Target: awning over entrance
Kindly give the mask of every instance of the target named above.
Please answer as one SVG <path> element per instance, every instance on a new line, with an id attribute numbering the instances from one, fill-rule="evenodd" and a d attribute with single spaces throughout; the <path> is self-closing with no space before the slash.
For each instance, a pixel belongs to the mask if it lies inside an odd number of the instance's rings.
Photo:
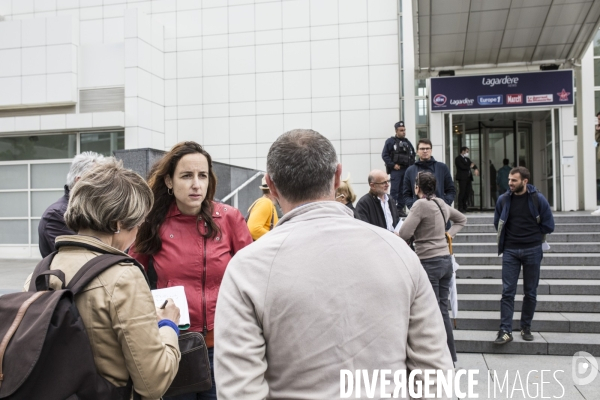
<path id="1" fill-rule="evenodd" d="M 490 67 L 497 66 L 514 66 L 540 63 L 566 64 L 568 68 L 579 61 L 593 37 L 600 23 L 600 0 L 413 0 L 413 10 L 415 37 L 415 67 L 417 71 L 435 71 L 443 69 L 458 69 L 468 66 Z"/>

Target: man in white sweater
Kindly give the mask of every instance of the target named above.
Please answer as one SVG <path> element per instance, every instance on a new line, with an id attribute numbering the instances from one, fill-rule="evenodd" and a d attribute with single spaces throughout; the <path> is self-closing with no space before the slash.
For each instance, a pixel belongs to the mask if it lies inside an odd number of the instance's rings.
<path id="1" fill-rule="evenodd" d="M 270 148 L 267 159 L 267 184 L 285 214 L 274 229 L 260 240 L 238 252 L 228 265 L 220 290 L 215 318 L 215 375 L 219 400 L 288 399 L 332 399 L 344 397 L 352 390 L 351 397 L 356 398 L 357 385 L 362 387 L 360 397 L 367 397 L 364 380 L 349 387 L 350 374 L 362 369 L 372 378 L 374 372 L 385 369 L 398 374 L 419 370 L 452 370 L 453 365 L 446 343 L 446 332 L 430 282 L 417 257 L 400 238 L 378 227 L 354 219 L 350 210 L 335 200 L 335 189 L 339 186 L 342 169 L 332 145 L 325 137 L 311 130 L 294 130 L 281 135 Z M 382 390 L 391 394 L 395 388 L 392 376 L 388 375 L 388 386 Z M 437 382 L 434 374 L 429 392 L 436 393 Z M 379 397 L 382 381 L 377 381 L 376 393 Z M 416 374 L 417 381 L 424 381 L 424 374 Z"/>

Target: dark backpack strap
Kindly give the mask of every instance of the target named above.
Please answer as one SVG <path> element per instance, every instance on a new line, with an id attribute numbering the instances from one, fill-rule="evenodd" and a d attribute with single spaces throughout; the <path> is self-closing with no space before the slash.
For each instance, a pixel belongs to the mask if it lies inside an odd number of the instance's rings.
<path id="1" fill-rule="evenodd" d="M 56 269 L 54 270 L 50 270 L 41 272 L 35 279 L 35 283 L 36 291 L 44 291 L 49 290 L 49 281 L 48 279 L 50 275 L 56 276 L 58 278 L 62 281 L 61 289 L 65 289 L 65 284 L 66 280 L 65 275 L 61 270 Z"/>
<path id="2" fill-rule="evenodd" d="M 274 217 L 276 212 L 275 207 L 276 206 L 272 205 L 272 213 L 270 225 L 270 231 L 273 230 L 274 222 Z"/>
<path id="3" fill-rule="evenodd" d="M 72 278 L 67 286 L 73 293 L 75 295 L 88 285 L 94 278 L 104 271 L 116 264 L 123 262 L 131 262 L 143 271 L 143 269 L 139 263 L 134 259 L 127 256 L 111 254 L 103 254 L 95 257 L 82 266 L 76 274 Z"/>
<path id="4" fill-rule="evenodd" d="M 32 274 L 28 291 L 33 292 L 37 292 L 36 285 L 36 281 L 38 276 L 43 272 L 50 270 L 50 266 L 54 257 L 58 253 L 55 251 L 40 261 L 37 265 Z M 48 275 L 45 279 L 46 283 L 46 289 L 49 284 Z"/>
<path id="5" fill-rule="evenodd" d="M 255 201 L 251 206 L 248 211 L 247 215 L 245 217 L 245 221 L 248 222 L 252 210 L 260 198 L 256 200 Z"/>
<path id="6" fill-rule="evenodd" d="M 538 225 L 541 224 L 541 219 L 539 207 L 539 199 L 538 192 L 537 190 L 531 194 L 534 207 L 537 213 L 536 220 L 536 221 Z"/>

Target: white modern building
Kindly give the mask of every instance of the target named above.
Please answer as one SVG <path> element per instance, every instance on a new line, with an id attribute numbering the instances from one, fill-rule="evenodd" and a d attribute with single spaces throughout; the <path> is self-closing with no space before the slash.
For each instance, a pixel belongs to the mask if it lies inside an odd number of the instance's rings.
<path id="1" fill-rule="evenodd" d="M 0 0 L 0 257 L 37 256 L 37 225 L 43 210 L 60 196 L 71 157 L 88 149 L 109 155 L 113 150 L 143 148 L 167 149 L 181 140 L 194 140 L 204 145 L 217 161 L 264 170 L 268 148 L 278 135 L 293 128 L 313 128 L 331 139 L 358 195 L 366 193 L 368 171 L 383 167 L 381 152 L 384 140 L 394 134 L 393 124 L 400 119 L 406 120 L 410 140 L 429 136 L 434 144 L 434 158 L 451 166 L 460 145 L 468 145 L 486 168 L 489 159 L 527 157 L 536 185 L 551 194 L 555 210 L 595 209 L 597 164 L 592 118 L 600 106 L 594 107 L 594 76 L 600 89 L 600 74 L 592 43 L 600 16 L 600 0 L 65 0 Z M 561 69 L 573 69 L 577 84 L 576 106 L 450 111 L 431 111 L 430 81 L 443 69 L 461 75 L 507 74 L 538 71 L 541 64 L 555 64 Z M 488 169 L 482 168 L 482 180 L 475 182 L 476 206 L 485 210 L 493 204 Z"/>

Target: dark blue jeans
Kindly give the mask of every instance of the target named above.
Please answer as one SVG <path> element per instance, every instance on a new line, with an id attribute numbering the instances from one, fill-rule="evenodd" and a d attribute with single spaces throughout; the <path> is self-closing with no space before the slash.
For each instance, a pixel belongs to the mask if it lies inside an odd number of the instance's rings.
<path id="1" fill-rule="evenodd" d="M 403 186 L 403 182 L 406 170 L 409 167 L 404 167 L 399 170 L 392 170 L 390 173 L 390 196 L 393 198 L 397 205 L 398 210 L 402 210 L 404 208 L 405 204 L 402 194 Z"/>
<path id="2" fill-rule="evenodd" d="M 501 320 L 500 329 L 508 332 L 512 332 L 512 327 L 514 308 L 514 300 L 516 293 L 521 266 L 523 266 L 523 283 L 524 295 L 521 316 L 521 329 L 530 328 L 535 311 L 537 300 L 537 288 L 539 283 L 540 273 L 540 266 L 543 255 L 541 245 L 532 248 L 524 249 L 504 249 L 502 261 L 502 273 L 503 289 L 501 303 Z"/>
<path id="3" fill-rule="evenodd" d="M 217 400 L 216 389 L 214 375 L 214 365 L 213 361 L 214 355 L 214 348 L 208 348 L 208 355 L 210 366 L 211 375 L 212 381 L 212 385 L 211 389 L 203 392 L 198 393 L 194 393 L 162 398 L 165 400 Z"/>

